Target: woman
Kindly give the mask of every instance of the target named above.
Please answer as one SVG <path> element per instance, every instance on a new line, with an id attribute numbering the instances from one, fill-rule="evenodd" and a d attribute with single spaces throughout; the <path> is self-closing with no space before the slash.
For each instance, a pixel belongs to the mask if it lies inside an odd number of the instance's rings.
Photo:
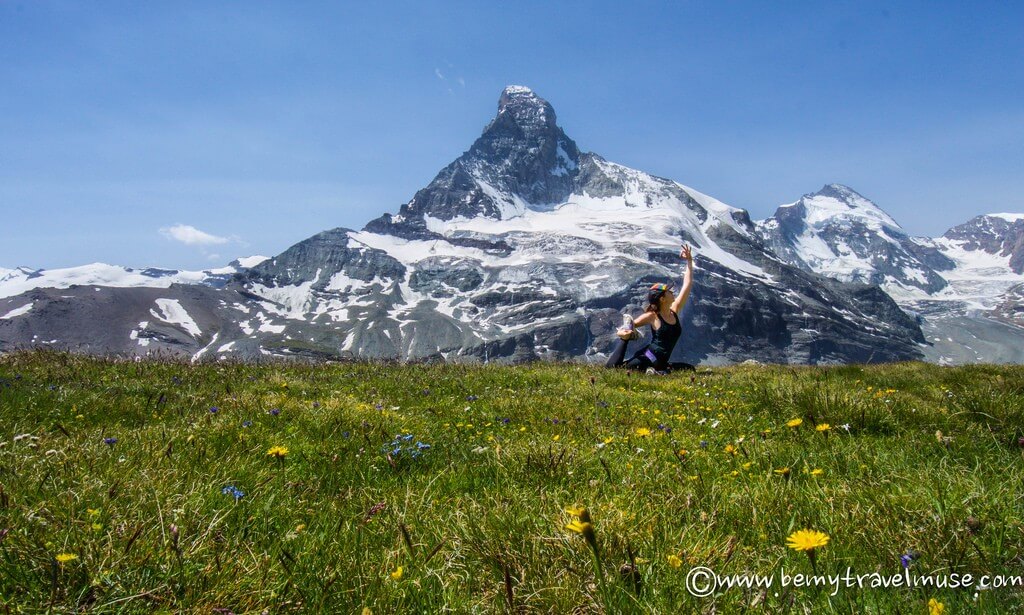
<path id="1" fill-rule="evenodd" d="M 682 330 L 678 314 L 687 301 L 692 287 L 693 261 L 690 246 L 683 246 L 680 257 L 686 260 L 686 268 L 679 296 L 675 296 L 670 284 L 659 283 L 651 286 L 648 296 L 648 306 L 642 315 L 632 320 L 627 314 L 625 326 L 616 332 L 620 340 L 605 366 L 609 367 L 624 366 L 631 369 L 645 370 L 649 373 L 665 373 L 671 368 L 684 368 L 693 369 L 692 365 L 681 363 L 670 364 L 669 359 Z M 652 338 L 650 343 L 635 353 L 628 361 L 624 360 L 628 342 L 640 336 L 634 327 L 650 325 L 652 329 Z"/>

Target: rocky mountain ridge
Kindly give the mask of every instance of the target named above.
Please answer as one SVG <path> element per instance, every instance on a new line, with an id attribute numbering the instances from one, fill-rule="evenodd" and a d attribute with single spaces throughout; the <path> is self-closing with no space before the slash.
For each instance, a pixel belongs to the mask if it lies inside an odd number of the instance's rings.
<path id="1" fill-rule="evenodd" d="M 712 364 L 751 360 L 811 364 L 924 358 L 927 345 L 919 323 L 875 284 L 870 272 L 836 280 L 813 270 L 824 261 L 799 252 L 785 253 L 786 242 L 801 235 L 794 216 L 776 213 L 775 225 L 753 222 L 747 213 L 676 182 L 612 163 L 593 153 L 582 152 L 558 125 L 553 107 L 526 87 L 510 86 L 501 94 L 496 115 L 473 145 L 398 210 L 370 222 L 361 230 L 334 228 L 300 242 L 279 255 L 233 273 L 221 287 L 174 284 L 164 289 L 81 287 L 65 290 L 38 289 L 0 300 L 0 350 L 41 343 L 96 352 L 186 354 L 196 360 L 282 356 L 458 360 L 602 359 L 614 342 L 613 332 L 624 311 L 639 311 L 647 284 L 681 277 L 680 244 L 694 245 L 697 265 L 692 300 L 681 313 L 685 331 L 673 359 Z M 864 246 L 893 245 L 883 273 L 919 290 L 944 287 L 922 267 L 945 263 L 940 250 L 911 242 L 888 216 L 871 211 L 871 216 L 847 216 L 851 229 L 883 232 L 886 237 L 865 237 Z M 789 210 L 811 212 L 826 199 L 865 208 L 852 191 L 835 184 L 792 205 Z M 91 313 L 104 327 L 68 329 L 59 315 Z M 838 222 L 805 217 L 804 225 L 828 232 Z"/>

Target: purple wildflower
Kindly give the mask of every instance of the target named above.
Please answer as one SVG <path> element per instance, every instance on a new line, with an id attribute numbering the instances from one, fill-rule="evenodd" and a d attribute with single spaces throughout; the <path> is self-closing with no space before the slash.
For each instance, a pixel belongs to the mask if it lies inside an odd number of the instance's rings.
<path id="1" fill-rule="evenodd" d="M 253 423 L 252 422 L 251 420 L 246 420 L 242 422 L 242 426 L 243 428 L 247 428 L 251 427 Z"/>
<path id="2" fill-rule="evenodd" d="M 282 411 L 278 408 L 274 408 L 270 410 L 267 413 L 273 416 L 278 416 L 281 412 Z"/>
<path id="3" fill-rule="evenodd" d="M 209 408 L 209 412 L 212 414 L 216 414 L 219 412 L 219 408 L 215 406 Z"/>
<path id="4" fill-rule="evenodd" d="M 103 440 L 105 444 L 111 447 L 113 447 L 118 441 L 118 439 L 114 437 L 108 437 Z"/>
<path id="5" fill-rule="evenodd" d="M 919 553 L 913 550 L 909 550 L 900 556 L 900 561 L 903 568 L 908 568 L 917 560 L 920 555 Z"/>
<path id="6" fill-rule="evenodd" d="M 469 395 L 466 397 L 466 401 L 471 401 L 469 402 L 475 401 L 479 398 L 475 395 Z"/>

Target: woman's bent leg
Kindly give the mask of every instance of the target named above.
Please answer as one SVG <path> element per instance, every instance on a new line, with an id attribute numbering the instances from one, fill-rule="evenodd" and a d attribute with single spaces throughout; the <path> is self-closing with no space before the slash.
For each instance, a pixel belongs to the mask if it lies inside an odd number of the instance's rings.
<path id="1" fill-rule="evenodd" d="M 606 367 L 619 367 L 624 363 L 624 359 L 629 341 L 625 340 L 619 339 L 614 349 L 606 363 Z"/>

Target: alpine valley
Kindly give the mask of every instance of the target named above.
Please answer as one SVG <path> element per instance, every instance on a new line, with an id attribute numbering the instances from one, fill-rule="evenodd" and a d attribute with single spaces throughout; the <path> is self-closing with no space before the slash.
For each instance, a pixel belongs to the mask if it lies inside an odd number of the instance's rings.
<path id="1" fill-rule="evenodd" d="M 754 223 L 747 213 L 681 184 L 607 161 L 597 154 L 584 152 L 559 128 L 553 107 L 526 87 L 510 86 L 500 95 L 497 114 L 473 145 L 396 211 L 369 222 L 362 230 L 331 228 L 298 243 L 274 257 L 241 259 L 224 268 L 198 272 L 127 268 L 97 264 L 61 270 L 0 269 L 0 352 L 39 345 L 106 356 L 185 355 L 193 360 L 256 359 L 268 356 L 336 360 L 347 358 L 468 361 L 557 359 L 604 360 L 624 312 L 638 313 L 650 283 L 682 278 L 681 244 L 694 246 L 696 282 L 682 315 L 683 333 L 672 360 L 711 365 L 746 361 L 807 364 L 925 360 L 943 363 L 1024 362 L 1024 214 L 981 215 L 936 238 L 912 237 L 874 203 L 845 186 L 833 184 L 779 208 L 769 219 Z"/>

